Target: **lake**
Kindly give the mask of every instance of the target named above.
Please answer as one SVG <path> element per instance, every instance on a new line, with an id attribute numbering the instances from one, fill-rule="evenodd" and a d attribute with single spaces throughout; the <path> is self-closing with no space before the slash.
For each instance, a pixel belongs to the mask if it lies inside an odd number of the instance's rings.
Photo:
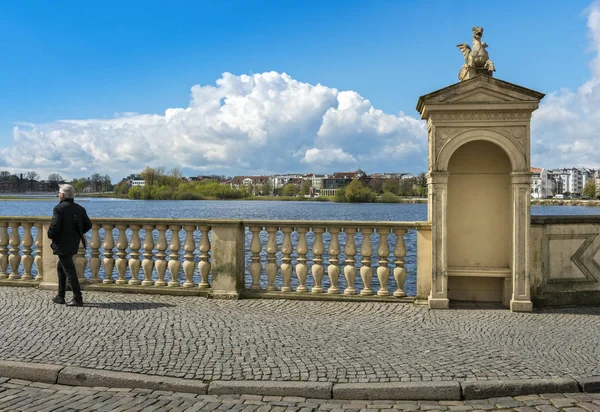
<path id="1" fill-rule="evenodd" d="M 77 199 L 88 211 L 90 217 L 174 218 L 216 218 L 294 220 L 313 220 L 422 221 L 427 219 L 427 204 L 344 203 L 305 201 L 257 201 L 253 200 L 211 201 L 155 201 L 90 198 Z M 50 216 L 57 201 L 49 200 L 0 200 L 0 216 Z M 532 215 L 600 215 L 600 207 L 570 206 L 532 206 L 531 211 Z"/>
<path id="2" fill-rule="evenodd" d="M 86 208 L 92 220 L 96 217 L 167 218 L 199 218 L 204 219 L 219 218 L 272 220 L 344 220 L 381 221 L 425 221 L 427 217 L 427 204 L 403 204 L 369 203 L 360 204 L 305 201 L 251 201 L 245 200 L 223 201 L 156 201 L 86 198 L 77 199 Z M 50 216 L 58 200 L 0 200 L 0 216 Z M 410 230 L 405 239 L 407 252 L 406 259 L 407 277 L 405 287 L 406 292 L 410 295 L 416 294 L 416 233 Z M 600 207 L 568 206 L 532 206 L 532 215 L 600 215 Z M 252 282 L 249 273 L 250 251 L 246 250 L 247 269 L 246 280 L 247 286 Z M 374 251 L 378 243 L 378 236 L 372 236 Z M 345 279 L 341 275 L 339 287 L 345 288 Z M 322 286 L 329 287 L 329 281 L 326 275 Z M 263 246 L 266 242 L 266 232 L 261 235 Z M 246 243 L 248 249 L 251 236 L 248 231 Z M 314 240 L 310 233 L 307 239 L 310 245 Z M 373 287 L 376 291 L 378 286 L 374 275 Z M 261 282 L 266 286 L 266 276 L 262 275 Z M 306 285 L 312 286 L 312 279 L 310 275 Z M 362 287 L 361 279 L 357 279 L 357 288 Z M 390 291 L 396 289 L 391 278 Z M 340 244 L 343 252 L 344 241 L 341 237 Z M 324 242 L 328 244 L 328 233 L 324 237 Z M 389 239 L 391 249 L 393 249 L 393 239 Z M 293 286 L 297 286 L 297 281 L 294 276 Z M 278 253 L 278 262 L 282 253 Z M 280 235 L 277 243 L 281 243 Z M 344 257 L 342 252 L 340 259 Z"/>

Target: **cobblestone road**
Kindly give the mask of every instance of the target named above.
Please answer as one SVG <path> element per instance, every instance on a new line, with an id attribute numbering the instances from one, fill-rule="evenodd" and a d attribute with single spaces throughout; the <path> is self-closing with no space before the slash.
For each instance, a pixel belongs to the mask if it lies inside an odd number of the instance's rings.
<path id="1" fill-rule="evenodd" d="M 600 375 L 600 308 L 557 309 L 529 314 L 512 313 L 506 310 L 473 310 L 430 311 L 426 308 L 405 304 L 251 300 L 229 301 L 202 298 L 86 292 L 86 307 L 75 308 L 51 304 L 52 292 L 33 289 L 0 287 L 0 359 L 85 367 L 208 380 L 290 380 L 344 382 L 371 382 L 512 379 L 567 377 L 575 378 Z"/>
<path id="2" fill-rule="evenodd" d="M 246 395 L 198 395 L 138 389 L 100 388 L 75 387 L 37 383 L 0 377 L 0 411 L 30 411 L 34 412 L 67 411 L 205 411 L 221 410 L 236 411 L 299 411 L 303 412 L 316 411 L 380 411 L 403 410 L 444 411 L 484 411 L 495 410 L 525 412 L 556 412 L 560 410 L 568 412 L 600 412 L 600 394 L 548 394 L 495 398 L 484 400 L 461 401 L 361 401 L 309 399 L 304 398 Z"/>

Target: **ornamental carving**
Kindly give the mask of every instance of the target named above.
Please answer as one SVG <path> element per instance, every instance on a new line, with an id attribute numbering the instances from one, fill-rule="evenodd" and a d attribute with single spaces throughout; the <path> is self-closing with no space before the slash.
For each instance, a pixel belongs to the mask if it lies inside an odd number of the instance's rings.
<path id="1" fill-rule="evenodd" d="M 440 140 L 444 140 L 450 137 L 460 130 L 464 130 L 463 128 L 453 127 L 437 127 L 436 130 L 436 134 L 438 139 Z"/>
<path id="2" fill-rule="evenodd" d="M 525 127 L 521 126 L 517 126 L 515 127 L 511 127 L 503 128 L 502 130 L 507 134 L 516 139 L 520 139 L 524 137 L 526 132 Z"/>
<path id="3" fill-rule="evenodd" d="M 431 118 L 437 121 L 478 121 L 509 120 L 530 120 L 531 116 L 531 112 L 527 110 L 519 110 L 487 111 L 448 111 L 431 113 Z"/>

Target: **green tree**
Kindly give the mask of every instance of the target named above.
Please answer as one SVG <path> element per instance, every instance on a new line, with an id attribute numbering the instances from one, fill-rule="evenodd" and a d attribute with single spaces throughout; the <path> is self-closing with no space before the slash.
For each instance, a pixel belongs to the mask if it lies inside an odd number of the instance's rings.
<path id="1" fill-rule="evenodd" d="M 70 183 L 74 188 L 76 193 L 80 193 L 84 191 L 84 190 L 87 186 L 87 179 L 82 177 L 83 178 L 75 179 Z"/>
<path id="2" fill-rule="evenodd" d="M 152 186 L 159 183 L 159 178 L 163 177 L 163 168 L 152 168 L 147 165 L 140 174 L 141 178 L 145 181 L 145 186 Z"/>
<path id="3" fill-rule="evenodd" d="M 260 189 L 260 193 L 265 196 L 269 196 L 271 195 L 273 191 L 273 187 L 270 181 L 267 180 L 261 187 Z"/>
<path id="4" fill-rule="evenodd" d="M 591 178 L 589 179 L 588 179 L 583 189 L 583 195 L 591 198 L 595 198 L 596 190 L 595 179 Z"/>
<path id="5" fill-rule="evenodd" d="M 114 187 L 114 193 L 117 195 L 127 195 L 129 191 L 129 186 L 128 181 L 124 180 L 120 182 Z"/>
<path id="6" fill-rule="evenodd" d="M 303 180 L 300 190 L 300 194 L 303 196 L 309 195 L 311 186 L 311 181 L 307 180 Z"/>
<path id="7" fill-rule="evenodd" d="M 361 181 L 355 178 L 346 188 L 346 198 L 348 202 L 373 202 L 376 196 L 372 190 L 367 187 L 365 187 Z"/>
<path id="8" fill-rule="evenodd" d="M 395 195 L 398 195 L 400 191 L 400 185 L 399 180 L 395 179 L 386 179 L 383 185 L 382 189 L 384 193 L 387 192 L 391 193 Z"/>
<path id="9" fill-rule="evenodd" d="M 282 187 L 281 194 L 283 196 L 294 196 L 298 194 L 299 192 L 298 186 L 292 183 L 289 183 Z"/>
<path id="10" fill-rule="evenodd" d="M 344 187 L 342 187 L 338 189 L 335 194 L 334 199 L 335 202 L 345 202 L 347 201 L 346 196 L 346 188 Z"/>

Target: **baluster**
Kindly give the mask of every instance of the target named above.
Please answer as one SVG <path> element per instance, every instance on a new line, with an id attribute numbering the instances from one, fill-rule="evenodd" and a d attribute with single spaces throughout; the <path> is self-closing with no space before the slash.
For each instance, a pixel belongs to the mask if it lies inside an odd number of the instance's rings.
<path id="1" fill-rule="evenodd" d="M 283 285 L 281 289 L 282 292 L 292 292 L 291 281 L 293 269 L 291 262 L 291 254 L 293 250 L 293 247 L 291 239 L 291 233 L 294 229 L 291 227 L 283 227 L 281 229 L 283 233 L 283 240 L 281 248 L 282 254 L 283 254 L 281 267 L 280 267 L 283 280 Z"/>
<path id="2" fill-rule="evenodd" d="M 23 250 L 23 255 L 22 260 L 24 273 L 21 280 L 32 280 L 33 278 L 31 271 L 33 264 L 34 259 L 32 255 L 32 250 L 33 240 L 31 232 L 31 229 L 33 225 L 32 223 L 22 223 L 24 230 L 24 234 L 22 242 Z"/>
<path id="3" fill-rule="evenodd" d="M 326 293 L 330 294 L 339 294 L 340 290 L 338 284 L 340 274 L 339 259 L 340 247 L 338 238 L 339 230 L 338 228 L 329 228 L 328 231 L 331 235 L 331 238 L 328 251 L 330 258 L 329 257 L 328 275 L 330 279 L 331 285 Z"/>
<path id="4" fill-rule="evenodd" d="M 377 251 L 378 255 L 378 261 L 377 276 L 380 284 L 380 288 L 377 293 L 378 296 L 389 296 L 390 294 L 388 289 L 388 285 L 390 272 L 389 267 L 388 256 L 390 252 L 389 246 L 387 240 L 387 236 L 389 232 L 389 228 L 382 227 L 376 229 L 379 236 L 379 243 Z"/>
<path id="5" fill-rule="evenodd" d="M 78 251 L 73 260 L 76 268 L 76 271 L 80 285 L 89 283 L 85 276 L 85 273 L 87 265 L 86 250 L 83 246 L 83 244 L 80 240 Z"/>
<path id="6" fill-rule="evenodd" d="M 37 275 L 34 279 L 39 282 L 43 281 L 43 224 L 39 223 L 34 226 L 37 228 L 36 242 L 35 240 L 36 250 L 36 255 L 34 261 L 37 271 Z"/>
<path id="7" fill-rule="evenodd" d="M 152 278 L 152 274 L 154 267 L 153 252 L 154 246 L 154 242 L 153 233 L 154 225 L 142 225 L 145 231 L 145 235 L 143 247 L 144 249 L 142 265 L 143 270 L 144 274 L 144 279 L 142 282 L 142 286 L 151 286 L 155 284 Z"/>
<path id="8" fill-rule="evenodd" d="M 315 241 L 313 245 L 313 252 L 314 256 L 313 260 L 312 273 L 315 283 L 311 291 L 313 293 L 323 293 L 322 281 L 324 273 L 323 260 L 322 255 L 324 252 L 324 245 L 322 237 L 323 231 L 324 233 L 324 228 L 313 228 L 312 230 L 315 235 Z"/>
<path id="9" fill-rule="evenodd" d="M 127 228 L 127 224 L 120 224 L 116 226 L 119 230 L 119 234 L 116 245 L 117 249 L 117 255 L 116 266 L 118 274 L 118 278 L 115 284 L 122 285 L 127 284 L 126 276 L 127 264 L 127 253 L 126 251 L 128 244 L 126 233 Z"/>
<path id="10" fill-rule="evenodd" d="M 353 295 L 357 293 L 355 288 L 355 284 L 357 272 L 357 269 L 355 265 L 356 261 L 355 257 L 357 250 L 355 241 L 354 236 L 357 230 L 353 228 L 345 228 L 343 233 L 346 233 L 347 238 L 345 247 L 344 252 L 346 256 L 344 263 L 344 275 L 346 279 L 347 285 L 346 289 L 344 291 L 344 295 Z"/>
<path id="11" fill-rule="evenodd" d="M 8 232 L 7 230 L 8 222 L 0 222 L 0 279 L 8 279 L 7 267 L 8 269 L 8 250 L 7 246 L 9 242 Z"/>
<path id="12" fill-rule="evenodd" d="M 8 277 L 10 279 L 20 279 L 19 271 L 19 267 L 21 259 L 19 252 L 20 241 L 20 237 L 18 231 L 20 224 L 17 222 L 12 222 L 8 224 L 12 229 L 10 238 L 9 243 L 11 247 L 9 251 L 9 263 L 11 268 L 11 272 Z"/>
<path id="13" fill-rule="evenodd" d="M 103 282 L 105 284 L 113 284 L 114 282 L 113 278 L 114 262 L 113 250 L 115 245 L 114 239 L 112 231 L 115 225 L 109 224 L 103 224 L 102 227 L 105 231 L 105 235 L 104 242 L 103 246 L 105 250 L 103 254 L 104 257 L 103 262 L 104 270 L 105 274 Z"/>
<path id="14" fill-rule="evenodd" d="M 179 225 L 170 225 L 169 228 L 171 231 L 171 241 L 169 247 L 170 253 L 169 255 L 170 259 L 168 263 L 168 267 L 170 275 L 170 279 L 168 283 L 169 287 L 180 287 L 179 277 L 179 273 L 181 266 L 179 251 L 181 248 L 181 244 L 179 236 L 179 232 L 183 226 Z"/>
<path id="15" fill-rule="evenodd" d="M 371 267 L 372 262 L 371 258 L 373 250 L 370 238 L 370 234 L 374 232 L 372 228 L 361 228 L 360 230 L 363 235 L 363 239 L 361 248 L 360 252 L 363 257 L 361 261 L 362 265 L 360 269 L 360 273 L 364 286 L 360 293 L 362 295 L 371 295 L 374 293 L 371 287 L 371 280 L 373 275 L 373 271 Z"/>
<path id="16" fill-rule="evenodd" d="M 133 225 L 128 225 L 132 231 L 131 239 L 130 244 L 130 258 L 128 264 L 130 269 L 131 277 L 129 281 L 129 285 L 140 285 L 139 273 L 141 264 L 140 255 L 141 242 L 140 240 L 139 233 L 140 225 Z"/>
<path id="17" fill-rule="evenodd" d="M 398 229 L 396 232 L 396 236 L 397 240 L 394 249 L 394 255 L 396 258 L 395 263 L 395 267 L 393 271 L 393 274 L 397 287 L 396 291 L 393 294 L 393 296 L 398 297 L 404 297 L 407 295 L 403 289 L 406 276 L 405 261 L 406 250 L 405 246 L 404 237 L 406 230 L 402 229 Z"/>
<path id="18" fill-rule="evenodd" d="M 266 268 L 267 278 L 268 282 L 266 287 L 266 291 L 278 291 L 277 287 L 275 283 L 276 279 L 277 271 L 276 254 L 278 250 L 278 246 L 276 242 L 276 237 L 277 227 L 270 226 L 265 228 L 268 234 L 268 239 L 266 247 L 267 255 L 267 261 Z"/>
<path id="19" fill-rule="evenodd" d="M 185 275 L 186 279 L 183 286 L 187 288 L 196 286 L 193 280 L 193 275 L 195 266 L 194 259 L 195 242 L 193 233 L 196 228 L 196 225 L 185 225 L 184 229 L 186 233 L 186 237 L 184 243 L 184 248 L 185 252 L 184 257 L 185 261 L 183 264 L 183 268 Z"/>
<path id="20" fill-rule="evenodd" d="M 299 282 L 299 286 L 297 287 L 296 292 L 301 293 L 307 292 L 308 290 L 306 283 L 308 271 L 307 260 L 306 255 L 308 251 L 308 246 L 306 238 L 307 228 L 299 227 L 297 230 L 299 237 L 297 247 L 298 258 L 297 260 L 296 271 L 298 278 Z"/>
<path id="21" fill-rule="evenodd" d="M 208 288 L 210 287 L 208 280 L 209 271 L 210 273 L 211 264 L 209 260 L 210 255 L 207 253 L 210 251 L 211 247 L 208 233 L 211 227 L 207 226 L 200 226 L 198 227 L 201 232 L 201 238 L 200 242 L 199 249 L 201 253 L 200 258 L 200 262 L 198 263 L 198 267 L 201 277 L 201 283 L 197 286 L 201 289 Z"/>
<path id="22" fill-rule="evenodd" d="M 156 227 L 159 233 L 157 243 L 156 242 L 157 254 L 156 268 L 157 274 L 157 281 L 155 282 L 155 286 L 166 286 L 167 284 L 165 279 L 166 267 L 167 269 L 166 254 L 167 244 L 166 235 L 167 225 L 157 225 Z"/>
<path id="23" fill-rule="evenodd" d="M 262 271 L 261 258 L 260 253 L 262 250 L 262 245 L 260 239 L 260 232 L 262 231 L 262 227 L 251 226 L 249 229 L 252 234 L 252 239 L 250 245 L 251 258 L 250 271 L 252 279 L 252 283 L 250 287 L 251 290 L 261 290 L 260 280 L 260 276 Z"/>
<path id="24" fill-rule="evenodd" d="M 101 239 L 99 233 L 101 226 L 102 225 L 93 223 L 92 226 L 92 234 L 90 242 L 91 251 L 90 266 L 92 275 L 91 276 L 90 283 L 100 283 L 99 274 L 100 266 L 101 262 L 100 257 L 100 253 L 99 249 L 101 245 Z"/>

